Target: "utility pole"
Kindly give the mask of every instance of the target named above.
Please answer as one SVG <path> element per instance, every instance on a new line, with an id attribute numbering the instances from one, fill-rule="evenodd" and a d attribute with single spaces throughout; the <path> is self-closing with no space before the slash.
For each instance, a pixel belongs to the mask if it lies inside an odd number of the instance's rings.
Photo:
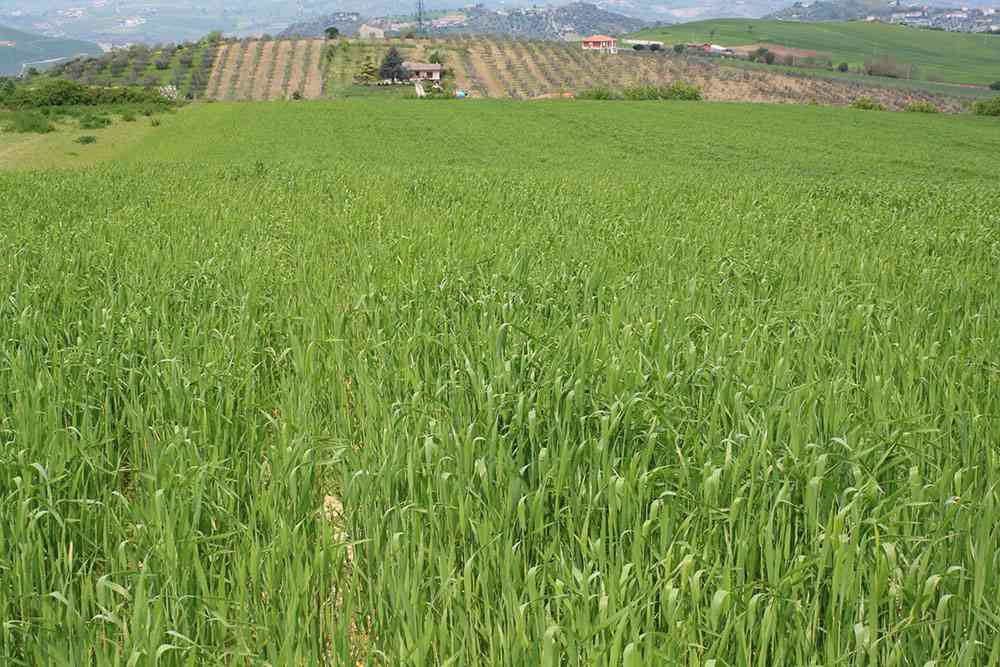
<path id="1" fill-rule="evenodd" d="M 417 13 L 418 33 L 423 35 L 424 29 L 424 4 L 423 0 L 417 0 Z"/>

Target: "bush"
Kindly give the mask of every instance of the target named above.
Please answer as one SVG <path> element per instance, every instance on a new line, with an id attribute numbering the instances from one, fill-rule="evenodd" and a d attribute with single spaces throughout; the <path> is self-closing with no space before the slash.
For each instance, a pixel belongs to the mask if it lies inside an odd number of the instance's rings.
<path id="1" fill-rule="evenodd" d="M 51 132 L 55 129 L 51 122 L 43 114 L 33 111 L 19 111 L 14 113 L 11 123 L 4 128 L 6 132 L 29 133 L 35 133 L 42 134 Z"/>
<path id="2" fill-rule="evenodd" d="M 885 106 L 868 96 L 863 96 L 858 98 L 851 104 L 851 108 L 863 110 L 878 111 L 885 111 Z"/>
<path id="3" fill-rule="evenodd" d="M 1000 91 L 1000 81 L 998 81 L 993 83 L 989 86 L 991 90 Z"/>
<path id="4" fill-rule="evenodd" d="M 134 112 L 130 110 L 125 110 L 121 115 L 122 121 L 127 122 L 132 122 L 136 121 L 136 116 Z"/>
<path id="5" fill-rule="evenodd" d="M 81 129 L 102 129 L 111 125 L 111 122 L 109 118 L 105 116 L 97 114 L 87 114 L 79 119 L 79 125 Z"/>
<path id="6" fill-rule="evenodd" d="M 604 86 L 596 86 L 582 91 L 576 95 L 577 99 L 592 100 L 611 100 L 618 99 L 618 97 L 614 91 L 608 87 Z"/>
<path id="7" fill-rule="evenodd" d="M 700 87 L 679 81 L 675 81 L 669 86 L 660 88 L 661 99 L 671 100 L 694 101 L 701 101 L 703 97 Z"/>
<path id="8" fill-rule="evenodd" d="M 636 51 L 641 51 L 645 50 L 646 46 L 642 44 L 636 44 L 631 48 Z"/>
<path id="9" fill-rule="evenodd" d="M 996 97 L 989 100 L 984 100 L 976 102 L 973 107 L 973 112 L 975 115 L 986 116 L 1000 117 L 1000 97 Z"/>
<path id="10" fill-rule="evenodd" d="M 658 44 L 653 44 L 649 45 L 649 50 L 653 52 L 657 52 L 661 50 L 663 48 Z"/>
<path id="11" fill-rule="evenodd" d="M 675 44 L 673 47 L 674 52 L 679 55 L 684 53 L 684 52 L 686 48 L 684 44 Z"/>
<path id="12" fill-rule="evenodd" d="M 661 99 L 660 90 L 657 86 L 651 85 L 635 85 L 625 87 L 622 92 L 624 99 L 633 101 L 646 100 L 656 100 Z"/>
<path id="13" fill-rule="evenodd" d="M 933 113 L 931 114 L 939 113 L 939 110 L 937 106 L 930 102 L 924 101 L 919 101 L 908 104 L 904 111 L 915 113 Z"/>
<path id="14" fill-rule="evenodd" d="M 86 145 L 93 144 L 97 142 L 97 138 L 92 135 L 82 135 L 75 140 L 75 142 L 82 145 Z"/>
<path id="15" fill-rule="evenodd" d="M 72 81 L 53 79 L 36 84 L 18 86 L 6 103 L 13 109 L 27 109 L 47 107 L 85 106 L 142 103 L 165 103 L 166 101 L 157 91 L 145 90 L 129 87 L 93 87 Z"/>
<path id="16" fill-rule="evenodd" d="M 849 67 L 848 63 L 844 62 L 842 62 L 837 66 L 837 70 L 842 73 L 846 73 L 849 71 Z"/>

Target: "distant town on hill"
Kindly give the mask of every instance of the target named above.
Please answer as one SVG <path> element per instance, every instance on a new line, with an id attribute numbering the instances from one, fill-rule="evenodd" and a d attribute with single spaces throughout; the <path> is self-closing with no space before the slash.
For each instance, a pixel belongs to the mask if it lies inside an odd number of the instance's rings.
<path id="1" fill-rule="evenodd" d="M 561 40 L 594 33 L 622 34 L 636 31 L 648 26 L 645 21 L 604 10 L 593 4 L 578 2 L 558 7 L 492 10 L 480 5 L 458 10 L 433 12 L 427 14 L 421 32 L 435 35 L 458 34 L 482 34 L 528 38 Z M 400 36 L 421 28 L 414 17 L 397 17 L 367 18 L 357 13 L 340 12 L 293 24 L 282 32 L 280 36 L 321 36 L 327 27 L 334 26 L 345 36 L 357 36 L 365 25 L 365 31 L 373 31 L 380 36 Z"/>
<path id="2" fill-rule="evenodd" d="M 940 0 L 930 3 L 917 3 L 900 0 L 885 2 L 878 0 L 818 0 L 814 2 L 796 2 L 791 6 L 766 16 L 773 19 L 811 22 L 818 21 L 843 21 L 864 20 L 959 32 L 1000 33 L 1000 9 L 992 6 L 956 6 L 955 2 Z"/>

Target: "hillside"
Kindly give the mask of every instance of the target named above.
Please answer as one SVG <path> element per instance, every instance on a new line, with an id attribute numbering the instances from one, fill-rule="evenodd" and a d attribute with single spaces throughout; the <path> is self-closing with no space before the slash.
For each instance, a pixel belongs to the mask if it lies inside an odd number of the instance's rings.
<path id="1" fill-rule="evenodd" d="M 1000 215 L 997 204 L 998 119 L 775 105 L 675 103 L 350 101 L 194 104 L 158 119 L 94 131 L 94 146 L 73 142 L 79 132 L 30 137 L 26 160 L 0 172 L 0 664 L 14 666 L 543 667 L 992 666 L 1000 652 L 1000 456 Z M 88 151 L 104 146 L 106 159 L 89 167 Z"/>
<path id="2" fill-rule="evenodd" d="M 783 74 L 775 71 L 746 71 L 666 53 L 623 51 L 614 56 L 582 51 L 577 44 L 537 40 L 455 39 L 436 38 L 425 40 L 401 40 L 389 41 L 341 40 L 330 46 L 319 40 L 244 41 L 223 46 L 206 93 L 217 100 L 286 99 L 296 91 L 307 99 L 404 94 L 409 88 L 391 90 L 353 85 L 365 62 L 378 64 L 390 46 L 396 46 L 405 60 L 427 60 L 434 51 L 441 55 L 453 76 L 454 85 L 479 97 L 528 99 L 565 93 L 576 93 L 598 86 L 617 88 L 632 84 L 664 84 L 679 80 L 701 86 L 708 100 L 798 103 L 813 102 L 838 106 L 848 105 L 860 95 L 871 95 L 895 110 L 915 100 L 930 100 L 943 109 L 959 110 L 961 102 L 922 91 L 893 89 L 857 83 Z"/>
<path id="3" fill-rule="evenodd" d="M 43 69 L 60 60 L 81 55 L 98 55 L 102 50 L 95 44 L 80 40 L 53 38 L 28 33 L 0 26 L 0 75 L 20 74 L 23 66 L 28 65 Z"/>
<path id="4" fill-rule="evenodd" d="M 935 31 L 876 23 L 857 22 L 841 23 L 836 22 L 812 23 L 734 19 L 719 19 L 640 31 L 638 35 L 644 38 L 662 40 L 670 44 L 681 42 L 711 42 L 729 46 L 757 44 L 770 44 L 831 54 L 834 62 L 845 61 L 858 66 L 874 57 L 888 55 L 902 63 L 917 66 L 920 79 L 970 84 L 988 84 L 1000 79 L 1000 37 L 996 36 Z"/>
<path id="5" fill-rule="evenodd" d="M 194 99 L 203 97 L 209 84 L 220 45 L 205 40 L 198 42 L 188 42 L 150 47 L 143 45 L 134 45 L 126 49 L 117 49 L 99 57 L 79 58 L 55 66 L 50 70 L 49 75 L 81 82 L 90 85 L 113 86 L 117 85 L 174 86 L 180 96 Z"/>
<path id="6" fill-rule="evenodd" d="M 478 5 L 446 12 L 428 19 L 425 25 L 425 35 L 481 35 L 556 40 L 597 33 L 616 35 L 639 30 L 646 25 L 644 21 L 608 11 L 586 2 L 576 2 L 554 7 L 515 8 L 498 11 Z M 358 15 L 339 12 L 293 24 L 279 35 L 285 37 L 322 37 L 327 26 L 336 26 L 345 35 L 352 36 L 357 34 L 359 26 L 363 23 L 397 34 L 416 29 L 417 25 L 411 19 L 363 18 Z"/>

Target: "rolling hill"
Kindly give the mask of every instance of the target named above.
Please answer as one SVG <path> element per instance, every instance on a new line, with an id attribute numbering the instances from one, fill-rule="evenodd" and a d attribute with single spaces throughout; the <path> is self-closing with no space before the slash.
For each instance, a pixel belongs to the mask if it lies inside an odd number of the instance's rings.
<path id="1" fill-rule="evenodd" d="M 942 32 L 876 23 L 853 22 L 845 23 L 808 23 L 739 19 L 717 19 L 640 31 L 637 35 L 643 38 L 660 39 L 668 43 L 709 41 L 727 46 L 740 46 L 752 44 L 773 44 L 791 48 L 812 50 L 830 54 L 835 61 L 857 65 L 875 57 L 889 55 L 901 63 L 916 65 L 919 79 L 968 84 L 987 84 L 1000 79 L 1000 36 Z"/>
<path id="2" fill-rule="evenodd" d="M 315 39 L 249 40 L 227 42 L 221 47 L 205 93 L 207 97 L 222 101 L 276 100 L 297 97 L 308 99 L 405 95 L 409 87 L 380 88 L 355 85 L 354 80 L 367 62 L 378 64 L 390 46 L 395 46 L 406 60 L 427 60 L 434 51 L 443 58 L 456 87 L 470 92 L 474 97 L 533 99 L 578 93 L 596 87 L 619 88 L 637 84 L 667 84 L 679 80 L 699 86 L 708 100 L 795 103 L 813 102 L 833 106 L 847 106 L 862 94 L 874 97 L 890 109 L 900 109 L 917 100 L 929 101 L 946 111 L 962 110 L 963 101 L 921 90 L 894 89 L 872 83 L 791 75 L 776 70 L 741 70 L 700 59 L 661 53 L 623 51 L 614 56 L 581 51 L 578 45 L 555 41 L 478 38 L 433 38 L 418 40 L 341 40 L 332 46 Z"/>
<path id="3" fill-rule="evenodd" d="M 23 65 L 38 62 L 40 67 L 59 60 L 81 55 L 98 55 L 102 50 L 95 44 L 80 40 L 53 38 L 32 34 L 0 26 L 0 75 L 11 75 L 20 73 Z"/>

